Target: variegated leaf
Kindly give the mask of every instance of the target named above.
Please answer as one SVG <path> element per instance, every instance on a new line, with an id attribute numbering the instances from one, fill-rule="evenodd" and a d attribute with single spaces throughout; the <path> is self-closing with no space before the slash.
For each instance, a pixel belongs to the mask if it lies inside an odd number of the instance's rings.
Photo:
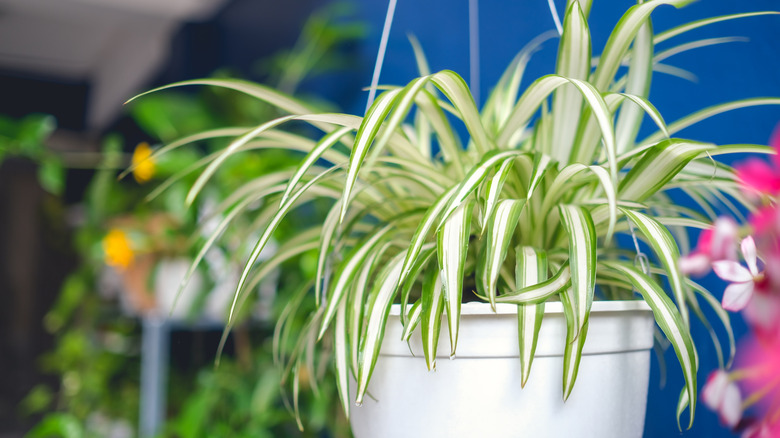
<path id="1" fill-rule="evenodd" d="M 350 362 L 347 335 L 346 312 L 347 303 L 345 299 L 339 304 L 336 317 L 334 341 L 334 350 L 338 392 L 346 417 L 349 418 L 350 412 L 349 389 L 349 374 Z"/>
<path id="2" fill-rule="evenodd" d="M 521 151 L 509 150 L 511 151 L 493 152 L 486 153 L 482 160 L 469 171 L 464 179 L 456 188 L 447 207 L 440 220 L 437 231 L 446 220 L 447 220 L 454 210 L 460 206 L 468 196 L 474 192 L 487 175 L 489 171 L 498 165 L 502 165 L 505 161 L 511 161 L 518 156 L 525 153 Z"/>
<path id="3" fill-rule="evenodd" d="M 578 370 L 581 359 L 582 349 L 584 345 L 587 334 L 589 322 L 586 316 L 584 324 L 578 315 L 579 310 L 575 300 L 578 300 L 577 293 L 573 288 L 568 288 L 560 295 L 567 324 L 567 330 L 563 360 L 563 379 L 562 377 L 563 400 L 566 401 L 571 394 L 578 374 Z"/>
<path id="4" fill-rule="evenodd" d="M 664 188 L 669 181 L 684 168 L 686 164 L 704 152 L 714 148 L 712 145 L 676 139 L 670 139 L 661 142 L 646 151 L 639 160 L 621 181 L 618 189 L 619 199 L 641 202 Z"/>
<path id="5" fill-rule="evenodd" d="M 446 305 L 451 350 L 450 355 L 454 356 L 457 344 L 463 284 L 464 270 L 468 248 L 471 226 L 472 211 L 474 205 L 474 201 L 467 201 L 454 212 L 437 234 L 437 246 L 438 264 L 441 276 L 438 281 L 442 283 L 444 291 L 444 301 Z"/>
<path id="6" fill-rule="evenodd" d="M 342 198 L 342 203 L 339 222 L 343 222 L 351 199 L 353 189 L 358 177 L 358 174 L 362 166 L 366 155 L 370 146 L 388 114 L 395 103 L 401 90 L 398 89 L 382 93 L 370 107 L 358 130 L 350 157 L 346 180 L 343 191 Z"/>
<path id="7" fill-rule="evenodd" d="M 532 363 L 535 353 L 538 337 L 544 314 L 544 302 L 537 304 L 518 305 L 518 335 L 521 366 L 521 386 L 524 387 L 529 377 Z M 536 285 L 546 280 L 548 275 L 547 268 L 547 257 L 545 252 L 537 250 L 531 247 L 526 246 L 516 248 L 515 287 L 519 290 Z"/>
<path id="8" fill-rule="evenodd" d="M 680 255 L 676 242 L 670 232 L 662 225 L 652 218 L 644 214 L 628 209 L 621 208 L 620 211 L 639 228 L 656 254 L 667 273 L 669 281 L 682 317 L 682 321 L 688 326 L 689 320 L 688 310 L 686 302 L 686 296 L 690 294 L 683 282 L 683 277 L 679 269 L 678 262 Z M 691 297 L 687 301 L 696 306 L 695 297 Z"/>
<path id="9" fill-rule="evenodd" d="M 652 0 L 632 6 L 622 17 L 614 28 L 602 52 L 598 66 L 593 75 L 592 82 L 597 89 L 606 90 L 619 68 L 620 64 L 636 34 L 645 23 L 654 9 L 660 5 L 667 4 L 679 7 L 691 2 L 693 0 Z"/>
<path id="10" fill-rule="evenodd" d="M 561 221 L 568 235 L 569 249 L 569 266 L 571 270 L 571 303 L 574 309 L 574 319 L 578 333 L 587 322 L 595 291 L 596 268 L 597 260 L 596 249 L 597 245 L 595 229 L 591 216 L 586 208 L 574 205 L 559 205 L 559 210 Z"/>
<path id="11" fill-rule="evenodd" d="M 408 277 L 411 269 L 420 254 L 428 234 L 439 218 L 441 213 L 450 202 L 459 185 L 455 185 L 446 192 L 441 195 L 437 199 L 426 212 L 414 233 L 409 244 L 407 254 L 401 274 L 399 287 L 404 284 Z"/>
<path id="12" fill-rule="evenodd" d="M 686 384 L 686 396 L 690 405 L 690 418 L 689 429 L 693 424 L 697 395 L 696 373 L 698 369 L 695 348 L 689 330 L 680 313 L 673 303 L 657 283 L 636 268 L 625 263 L 609 262 L 603 262 L 604 266 L 622 273 L 634 286 L 653 310 L 655 321 L 662 330 L 674 348 L 682 368 Z M 682 411 L 677 411 L 678 421 Z"/>
<path id="13" fill-rule="evenodd" d="M 319 335 L 320 340 L 326 331 L 329 324 L 335 314 L 338 305 L 346 291 L 348 286 L 352 284 L 359 269 L 368 255 L 376 246 L 386 234 L 394 228 L 396 224 L 390 223 L 374 233 L 360 245 L 355 247 L 344 259 L 334 278 L 332 291 L 330 293 L 328 300 L 325 304 L 325 310 Z"/>
<path id="14" fill-rule="evenodd" d="M 542 282 L 535 285 L 526 287 L 522 289 L 501 295 L 496 298 L 496 302 L 501 303 L 524 304 L 533 304 L 542 302 L 553 296 L 562 292 L 571 285 L 571 274 L 568 262 L 566 262 L 552 277 Z M 482 298 L 487 300 L 487 296 Z"/>
<path id="15" fill-rule="evenodd" d="M 511 159 L 503 162 L 493 177 L 488 179 L 486 186 L 486 193 L 484 207 L 484 217 L 487 218 L 492 217 L 495 207 L 500 195 L 505 181 L 514 162 Z M 487 221 L 483 219 L 483 224 L 481 234 L 483 235 L 487 228 Z"/>
<path id="16" fill-rule="evenodd" d="M 356 404 L 361 405 L 366 392 L 369 381 L 378 357 L 382 342 L 386 323 L 392 301 L 401 272 L 406 252 L 401 252 L 391 260 L 375 283 L 374 290 L 370 293 L 374 296 L 373 303 L 367 311 L 368 318 L 365 333 L 362 338 L 359 359 L 357 382 Z"/>
<path id="17" fill-rule="evenodd" d="M 505 258 L 521 213 L 526 201 L 524 200 L 506 199 L 499 202 L 492 218 L 487 218 L 488 224 L 488 229 L 483 251 L 477 262 L 477 289 L 482 295 L 487 296 L 491 306 L 495 311 L 498 278 L 501 267 Z"/>
<path id="18" fill-rule="evenodd" d="M 429 371 L 435 370 L 438 341 L 441 328 L 442 314 L 444 310 L 444 296 L 440 273 L 435 269 L 431 269 L 426 274 L 423 283 L 421 299 L 422 305 L 422 322 L 421 326 L 423 350 L 427 366 Z"/>
<path id="19" fill-rule="evenodd" d="M 281 198 L 280 205 L 283 205 L 297 184 L 309 168 L 329 149 L 342 139 L 348 132 L 353 130 L 348 127 L 343 127 L 324 136 L 311 151 L 306 156 L 296 170 L 295 174 L 290 178 L 286 189 Z"/>
<path id="20" fill-rule="evenodd" d="M 406 323 L 403 330 L 401 339 L 408 344 L 413 333 L 415 328 L 417 327 L 422 319 L 422 302 L 419 298 L 411 307 L 406 318 Z M 412 350 L 410 345 L 410 352 L 414 354 Z"/>
<path id="21" fill-rule="evenodd" d="M 459 75 L 452 71 L 445 70 L 434 74 L 431 80 L 436 86 L 452 103 L 459 113 L 469 132 L 479 153 L 483 154 L 496 148 L 494 142 L 490 139 L 481 122 L 479 112 L 472 96 L 466 83 Z"/>
<path id="22" fill-rule="evenodd" d="M 572 1 L 568 5 L 563 24 L 563 31 L 559 44 L 556 73 L 563 77 L 581 80 L 587 80 L 590 72 L 591 52 L 591 40 L 587 21 L 582 12 L 579 1 Z M 555 127 L 552 134 L 552 143 L 546 150 L 559 163 L 568 163 L 581 113 L 582 103 L 582 96 L 577 90 L 570 87 L 564 87 L 556 91 L 553 99 L 552 122 Z M 529 199 L 531 194 L 529 189 Z"/>

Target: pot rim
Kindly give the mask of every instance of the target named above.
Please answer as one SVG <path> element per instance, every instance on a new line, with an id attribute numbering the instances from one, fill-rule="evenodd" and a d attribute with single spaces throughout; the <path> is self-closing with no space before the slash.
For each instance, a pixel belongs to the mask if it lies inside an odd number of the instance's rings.
<path id="1" fill-rule="evenodd" d="M 635 311 L 652 311 L 649 305 L 643 299 L 634 299 L 636 300 L 593 301 L 591 309 L 592 313 Z M 506 303 L 497 303 L 495 313 L 491 308 L 490 304 L 485 302 L 470 302 L 461 304 L 461 315 L 488 315 L 493 314 L 500 315 L 517 314 L 517 305 Z M 564 314 L 562 302 L 558 301 L 545 302 L 545 314 Z M 400 316 L 401 304 L 392 304 L 390 311 L 390 315 L 395 316 Z"/>

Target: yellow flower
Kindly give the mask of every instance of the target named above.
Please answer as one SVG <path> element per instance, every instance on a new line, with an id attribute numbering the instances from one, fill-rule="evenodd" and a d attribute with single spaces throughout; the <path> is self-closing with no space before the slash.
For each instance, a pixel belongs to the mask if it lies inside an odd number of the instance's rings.
<path id="1" fill-rule="evenodd" d="M 111 266 L 124 269 L 132 264 L 134 257 L 134 253 L 131 247 L 129 238 L 126 233 L 118 229 L 111 229 L 103 239 L 102 244 L 105 256 L 105 263 Z"/>
<path id="2" fill-rule="evenodd" d="M 131 163 L 134 168 L 132 172 L 135 179 L 138 183 L 144 183 L 150 180 L 154 175 L 156 168 L 155 160 L 151 158 L 152 152 L 153 152 L 148 143 L 144 142 L 140 142 L 137 146 L 133 154 Z"/>

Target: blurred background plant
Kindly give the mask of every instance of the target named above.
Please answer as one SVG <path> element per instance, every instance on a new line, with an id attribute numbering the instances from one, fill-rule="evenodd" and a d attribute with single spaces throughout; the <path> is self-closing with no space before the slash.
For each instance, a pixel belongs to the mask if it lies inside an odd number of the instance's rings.
<path id="1" fill-rule="evenodd" d="M 247 324 L 239 325 L 219 367 L 212 367 L 216 345 L 213 335 L 221 330 L 236 279 L 257 229 L 260 204 L 250 206 L 235 220 L 239 225 L 223 233 L 198 266 L 174 307 L 178 285 L 190 268 L 200 245 L 212 235 L 224 212 L 214 199 L 224 199 L 253 177 L 297 163 L 293 153 L 264 148 L 231 161 L 210 182 L 203 195 L 188 207 L 185 196 L 196 175 L 189 176 L 214 151 L 224 147 L 230 138 L 217 137 L 198 142 L 197 148 L 176 149 L 159 161 L 147 159 L 154 148 L 142 141 L 130 154 L 118 134 L 105 137 L 100 154 L 51 155 L 43 142 L 55 126 L 52 117 L 30 116 L 21 120 L 0 119 L 0 160 L 12 155 L 25 157 L 38 162 L 41 185 L 55 195 L 62 194 L 68 166 L 95 168 L 82 202 L 66 214 L 75 229 L 74 243 L 79 259 L 78 268 L 66 279 L 56 303 L 44 318 L 45 329 L 55 336 L 55 348 L 40 359 L 40 368 L 56 377 L 57 385 L 39 384 L 28 395 L 19 409 L 42 419 L 28 436 L 136 436 L 139 409 L 140 317 L 154 314 L 183 322 L 178 327 L 186 331 L 188 322 L 208 321 L 206 332 L 190 343 L 189 361 L 171 363 L 167 420 L 162 436 L 288 436 L 302 433 L 290 412 L 295 408 L 307 412 L 306 436 L 321 436 L 326 429 L 338 437 L 349 433 L 345 421 L 336 408 L 330 379 L 323 379 L 316 396 L 287 401 L 279 384 L 280 371 L 272 366 L 269 326 L 287 302 L 274 302 L 278 290 L 293 289 L 314 275 L 314 254 L 305 253 L 284 265 L 283 274 L 272 275 L 245 306 L 241 317 Z M 236 93 L 204 88 L 196 93 L 175 91 L 156 94 L 129 107 L 133 119 L 153 143 L 169 144 L 191 134 L 229 125 L 240 129 L 274 117 L 274 108 Z M 257 63 L 257 70 L 270 84 L 294 93 L 302 82 L 351 65 L 349 50 L 343 49 L 364 35 L 365 25 L 352 19 L 350 6 L 336 3 L 311 15 L 294 47 Z M 301 216 L 279 228 L 277 237 L 292 235 L 299 225 L 319 214 L 315 205 L 310 215 Z M 119 171 L 133 165 L 132 178 L 116 179 Z M 236 77 L 234 72 L 220 69 L 213 78 Z M 333 109 L 333 104 L 318 102 L 321 109 Z"/>

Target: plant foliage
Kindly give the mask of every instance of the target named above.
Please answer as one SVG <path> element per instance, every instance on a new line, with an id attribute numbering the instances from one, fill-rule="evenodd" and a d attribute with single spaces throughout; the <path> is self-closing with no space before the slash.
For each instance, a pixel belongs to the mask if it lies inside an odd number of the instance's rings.
<path id="1" fill-rule="evenodd" d="M 224 209 L 262 200 L 266 226 L 249 259 L 235 294 L 233 319 L 254 276 L 261 275 L 264 267 L 254 265 L 275 226 L 316 197 L 330 199 L 333 205 L 312 242 L 318 249 L 317 279 L 308 296 L 318 304 L 292 353 L 283 359 L 295 382 L 309 351 L 333 351 L 343 407 L 349 413 L 350 375 L 357 384 L 356 403 L 361 403 L 378 356 L 391 303 L 401 303 L 406 338 L 416 328 L 422 331 L 426 363 L 433 368 L 441 321 L 448 323 L 452 355 L 456 355 L 461 300 L 478 298 L 494 305 L 498 302 L 517 304 L 524 382 L 528 377 L 545 300 L 562 301 L 568 326 L 562 388 L 565 400 L 574 385 L 592 303 L 597 299 L 632 299 L 636 290 L 653 310 L 657 323 L 677 353 L 686 381 L 677 416 L 689 407 L 691 425 L 696 402 L 696 353 L 689 329 L 691 313 L 703 318 L 696 296 L 678 269 L 680 227 L 707 228 L 707 220 L 698 212 L 677 207 L 667 191 L 680 188 L 707 211 L 717 199 L 731 198 L 736 204 L 751 208 L 738 189 L 732 169 L 711 159 L 715 154 L 770 151 L 761 145 L 716 145 L 673 137 L 678 130 L 730 108 L 780 103 L 780 98 L 749 99 L 708 108 L 668 125 L 648 98 L 652 74 L 662 57 L 655 46 L 699 27 L 752 14 L 725 16 L 686 24 L 657 35 L 653 31 L 649 14 L 660 5 L 684 6 L 689 0 L 649 0 L 630 7 L 615 26 L 598 58 L 594 59 L 587 19 L 590 2 L 570 1 L 563 24 L 555 73 L 534 80 L 520 95 L 519 86 L 527 62 L 540 40 L 523 49 L 501 77 L 483 108 L 478 108 L 465 81 L 453 71 L 426 72 L 403 87 L 386 87 L 363 117 L 315 112 L 310 106 L 269 88 L 248 82 L 206 80 L 177 83 L 153 91 L 185 85 L 210 85 L 236 90 L 274 105 L 289 114 L 242 131 L 230 145 L 206 161 L 187 199 L 194 200 L 223 160 L 267 144 L 305 154 L 294 174 L 284 171 L 245 182 L 246 189 Z M 646 273 L 631 264 L 632 253 L 620 247 L 615 235 L 629 236 L 632 232 L 655 256 Z M 319 141 L 284 132 L 285 124 L 302 120 L 323 134 Z M 646 138 L 638 138 L 639 127 L 647 116 L 659 130 Z M 452 123 L 464 125 L 469 137 L 463 142 Z M 680 52 L 697 46 L 681 44 L 668 50 Z M 160 154 L 189 142 L 192 138 L 161 149 Z M 289 242 L 279 252 L 294 248 Z"/>

